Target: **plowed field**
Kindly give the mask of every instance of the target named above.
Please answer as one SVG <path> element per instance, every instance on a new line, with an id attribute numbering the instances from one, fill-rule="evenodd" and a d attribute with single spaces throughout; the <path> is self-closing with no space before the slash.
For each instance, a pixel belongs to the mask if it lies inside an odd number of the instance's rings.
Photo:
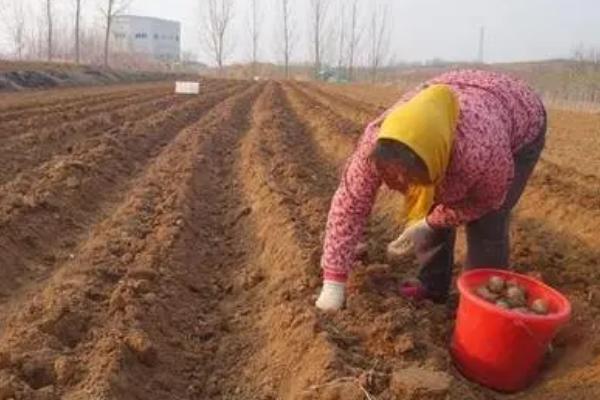
<path id="1" fill-rule="evenodd" d="M 209 80 L 203 82 L 204 94 L 196 97 L 174 96 L 171 84 L 150 84 L 46 91 L 2 96 L 0 105 L 0 400 L 223 399 L 600 399 L 600 238 L 596 232 L 600 221 L 600 115 L 551 111 L 549 144 L 512 222 L 514 269 L 533 272 L 568 295 L 574 306 L 573 322 L 557 337 L 538 383 L 523 393 L 504 396 L 468 382 L 455 370 L 447 351 L 456 305 L 456 293 L 448 305 L 410 305 L 397 296 L 394 284 L 416 272 L 413 265 L 388 266 L 383 258 L 386 244 L 399 232 L 395 216 L 402 199 L 391 193 L 382 192 L 368 227 L 369 251 L 355 267 L 346 309 L 336 314 L 317 313 L 313 304 L 319 289 L 321 242 L 329 204 L 344 163 L 366 123 L 394 101 L 391 90 L 379 94 L 364 87 L 346 89 L 306 83 Z"/>

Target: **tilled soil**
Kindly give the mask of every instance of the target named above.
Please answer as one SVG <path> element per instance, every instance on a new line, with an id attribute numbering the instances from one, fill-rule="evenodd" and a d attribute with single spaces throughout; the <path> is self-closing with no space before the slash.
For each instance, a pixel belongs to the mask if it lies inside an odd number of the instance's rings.
<path id="1" fill-rule="evenodd" d="M 540 379 L 533 387 L 517 395 L 501 395 L 468 382 L 455 370 L 447 351 L 457 299 L 455 293 L 448 305 L 410 305 L 397 296 L 396 283 L 415 274 L 415 265 L 387 265 L 384 258 L 384 245 L 398 233 L 397 212 L 403 199 L 382 190 L 367 230 L 368 253 L 360 259 L 351 278 L 347 308 L 335 314 L 319 313 L 313 306 L 320 284 L 319 260 L 328 207 L 345 162 L 366 123 L 384 109 L 387 99 L 376 102 L 321 85 L 299 83 L 223 81 L 203 81 L 205 93 L 197 97 L 174 96 L 170 85 L 161 84 L 44 92 L 0 99 L 0 275 L 0 400 L 12 399 L 432 399 L 596 399 L 600 394 L 600 346 L 597 319 L 600 313 L 599 240 L 594 230 L 600 220 L 599 179 L 569 158 L 564 163 L 552 133 L 595 116 L 552 114 L 548 155 L 540 163 L 513 220 L 513 259 L 515 270 L 534 272 L 569 296 L 574 306 L 573 322 L 557 337 Z M 585 151 L 569 142 L 578 155 Z"/>

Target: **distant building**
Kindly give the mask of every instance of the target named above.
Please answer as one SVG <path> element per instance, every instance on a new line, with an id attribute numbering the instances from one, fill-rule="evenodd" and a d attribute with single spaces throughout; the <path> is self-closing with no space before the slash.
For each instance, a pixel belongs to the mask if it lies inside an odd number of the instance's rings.
<path id="1" fill-rule="evenodd" d="M 154 59 L 165 61 L 179 61 L 180 57 L 181 41 L 181 26 L 179 22 L 150 17 L 137 16 L 131 15 L 121 15 L 114 17 L 111 29 L 113 44 L 113 49 L 118 52 L 124 52 L 148 56 Z"/>

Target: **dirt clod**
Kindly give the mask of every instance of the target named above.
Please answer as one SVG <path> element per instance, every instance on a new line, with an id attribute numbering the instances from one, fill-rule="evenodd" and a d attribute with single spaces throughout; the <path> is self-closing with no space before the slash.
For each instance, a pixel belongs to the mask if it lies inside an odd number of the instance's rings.
<path id="1" fill-rule="evenodd" d="M 0 370 L 1 370 L 10 366 L 11 364 L 11 356 L 9 352 L 4 351 L 0 351 Z"/>
<path id="2" fill-rule="evenodd" d="M 158 355 L 156 349 L 153 344 L 150 340 L 147 334 L 143 332 L 138 330 L 130 333 L 126 338 L 125 341 L 129 349 L 133 351 L 137 358 L 144 364 L 148 366 L 154 366 L 158 359 Z"/>
<path id="3" fill-rule="evenodd" d="M 66 181 L 66 186 L 70 189 L 75 189 L 79 187 L 80 186 L 80 182 L 78 178 L 74 176 L 70 176 Z"/>
<path id="4" fill-rule="evenodd" d="M 127 276 L 133 279 L 143 279 L 147 280 L 152 281 L 157 278 L 158 274 L 157 271 L 147 268 L 135 268 L 129 271 L 128 270 Z"/>
<path id="5" fill-rule="evenodd" d="M 137 280 L 133 282 L 132 281 L 131 285 L 134 291 L 139 294 L 144 294 L 149 292 L 152 290 L 152 286 L 150 282 L 146 280 Z"/>
<path id="6" fill-rule="evenodd" d="M 112 312 L 116 311 L 123 310 L 127 303 L 127 302 L 124 296 L 124 291 L 122 288 L 118 288 L 113 291 L 109 300 L 109 307 L 111 311 Z"/>
<path id="7" fill-rule="evenodd" d="M 56 378 L 57 383 L 61 385 L 68 385 L 74 376 L 76 372 L 77 368 L 76 361 L 68 357 L 64 356 L 60 356 L 55 360 L 54 365 L 54 371 Z"/>
<path id="8" fill-rule="evenodd" d="M 22 377 L 32 389 L 39 389 L 54 384 L 56 379 L 53 366 L 43 361 L 39 361 L 35 359 L 27 360 L 21 365 L 21 371 Z"/>
<path id="9" fill-rule="evenodd" d="M 415 349 L 415 344 L 414 340 L 412 336 L 408 334 L 405 334 L 398 337 L 395 342 L 394 348 L 397 355 L 402 355 L 406 353 L 410 352 Z"/>
<path id="10" fill-rule="evenodd" d="M 14 377 L 4 373 L 0 373 L 0 400 L 8 400 L 14 396 L 16 388 L 16 383 Z"/>
<path id="11" fill-rule="evenodd" d="M 397 397 L 409 400 L 423 399 L 432 400 L 445 400 L 450 388 L 451 378 L 449 375 L 443 372 L 433 371 L 416 367 L 411 367 L 406 369 L 394 371 L 391 378 L 390 385 L 390 389 Z"/>
<path id="12" fill-rule="evenodd" d="M 348 380 L 350 381 L 331 382 L 331 383 L 316 391 L 306 393 L 303 399 L 307 400 L 362 400 L 366 397 L 360 386 L 360 382 L 357 380 Z"/>

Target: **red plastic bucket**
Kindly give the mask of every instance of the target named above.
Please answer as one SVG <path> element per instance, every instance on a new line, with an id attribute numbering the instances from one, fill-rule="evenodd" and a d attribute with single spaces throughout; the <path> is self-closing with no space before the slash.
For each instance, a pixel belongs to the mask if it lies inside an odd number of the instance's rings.
<path id="1" fill-rule="evenodd" d="M 483 385 L 504 392 L 514 392 L 525 388 L 531 384 L 536 377 L 548 346 L 560 327 L 569 320 L 571 312 L 570 302 L 559 292 L 531 277 L 503 270 L 489 269 L 477 269 L 464 273 L 458 280 L 458 287 L 460 294 L 460 299 L 451 349 L 454 360 L 458 368 L 466 377 Z M 493 274 L 507 279 L 514 279 L 525 288 L 530 295 L 530 299 L 542 298 L 548 300 L 550 313 L 546 316 L 524 314 L 502 309 L 487 302 L 474 294 L 474 289 L 485 284 Z"/>

